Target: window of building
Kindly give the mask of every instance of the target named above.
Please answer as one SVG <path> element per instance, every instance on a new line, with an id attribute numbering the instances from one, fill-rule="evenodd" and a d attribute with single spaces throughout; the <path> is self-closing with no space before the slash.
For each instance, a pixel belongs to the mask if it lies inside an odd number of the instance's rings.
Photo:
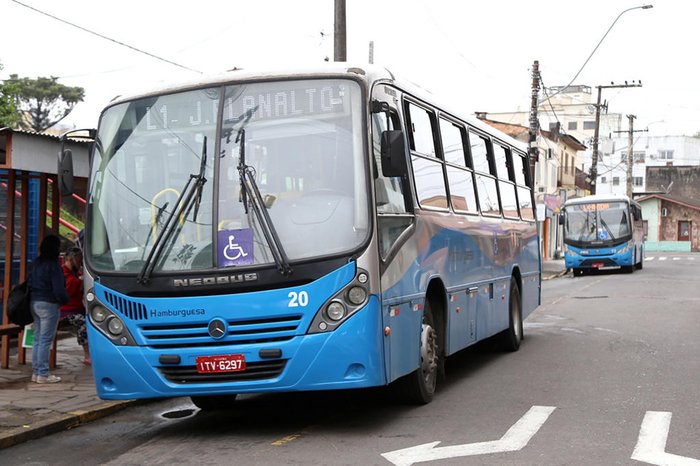
<path id="1" fill-rule="evenodd" d="M 577 127 L 578 125 L 576 121 L 571 121 L 569 122 L 568 123 L 568 127 L 567 125 L 568 130 L 577 130 Z"/>
<path id="2" fill-rule="evenodd" d="M 633 185 L 637 187 L 639 187 L 643 186 L 643 177 L 633 177 Z"/>
<path id="3" fill-rule="evenodd" d="M 644 163 L 645 161 L 645 151 L 634 151 L 633 154 L 633 162 L 636 163 Z"/>
<path id="4" fill-rule="evenodd" d="M 594 130 L 595 128 L 595 121 L 584 121 L 583 124 L 583 129 L 586 130 Z"/>
<path id="5" fill-rule="evenodd" d="M 607 184 L 607 177 L 604 176 L 600 178 L 600 183 L 603 184 Z"/>
<path id="6" fill-rule="evenodd" d="M 672 150 L 659 150 L 659 154 L 658 159 L 672 160 L 673 158 L 674 151 Z"/>
<path id="7" fill-rule="evenodd" d="M 615 186 L 619 186 L 620 184 L 620 178 L 618 177 L 613 177 L 612 180 L 612 185 Z"/>

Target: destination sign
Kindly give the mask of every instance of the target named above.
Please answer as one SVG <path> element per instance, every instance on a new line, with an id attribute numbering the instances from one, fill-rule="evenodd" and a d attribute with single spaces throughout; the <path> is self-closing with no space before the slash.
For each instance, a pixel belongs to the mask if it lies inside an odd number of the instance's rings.
<path id="1" fill-rule="evenodd" d="M 359 87 L 350 81 L 330 80 L 306 80 L 304 81 L 281 81 L 227 86 L 225 90 L 223 117 L 225 126 L 236 126 L 239 122 L 320 115 L 349 114 L 350 88 L 355 87 L 359 92 Z M 216 125 L 219 113 L 221 96 L 220 88 L 179 93 L 146 99 L 130 104 L 138 121 L 137 131 L 150 131 L 168 129 L 186 129 Z"/>
<path id="2" fill-rule="evenodd" d="M 249 121 L 327 114 L 342 114 L 347 112 L 348 89 L 349 83 L 334 81 L 303 81 L 299 82 L 288 81 L 272 83 L 256 84 L 245 86 L 242 93 L 239 86 L 233 86 L 227 90 L 226 94 L 239 93 L 236 97 L 226 97 L 224 111 L 224 124 L 236 123 L 241 120 L 249 117 Z"/>
<path id="3" fill-rule="evenodd" d="M 587 212 L 591 212 L 603 210 L 624 209 L 624 204 L 619 202 L 614 202 L 612 203 L 601 203 L 581 204 L 570 206 L 571 210 L 573 211 L 577 210 Z"/>

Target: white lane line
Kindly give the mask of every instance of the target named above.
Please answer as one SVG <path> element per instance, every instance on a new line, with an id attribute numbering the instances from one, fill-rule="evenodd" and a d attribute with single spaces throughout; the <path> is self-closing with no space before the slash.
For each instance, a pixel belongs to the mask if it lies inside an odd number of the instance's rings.
<path id="1" fill-rule="evenodd" d="M 669 431 L 672 412 L 665 412 L 647 411 L 641 425 L 638 441 L 632 454 L 631 459 L 656 465 L 675 466 L 696 466 L 700 465 L 700 460 L 664 452 Z"/>
<path id="2" fill-rule="evenodd" d="M 396 466 L 409 466 L 416 463 L 450 458 L 516 451 L 521 450 L 537 432 L 556 408 L 545 406 L 534 406 L 522 417 L 498 440 L 435 448 L 441 441 L 437 441 L 399 450 L 383 453 L 382 456 Z"/>

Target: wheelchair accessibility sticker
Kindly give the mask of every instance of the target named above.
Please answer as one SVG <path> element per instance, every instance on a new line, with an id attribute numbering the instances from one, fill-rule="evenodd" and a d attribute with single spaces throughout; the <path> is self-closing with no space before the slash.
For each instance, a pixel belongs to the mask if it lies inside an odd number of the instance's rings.
<path id="1" fill-rule="evenodd" d="M 218 266 L 224 266 L 249 265 L 254 263 L 253 244 L 253 231 L 250 229 L 238 229 L 234 230 L 222 230 L 218 232 Z"/>

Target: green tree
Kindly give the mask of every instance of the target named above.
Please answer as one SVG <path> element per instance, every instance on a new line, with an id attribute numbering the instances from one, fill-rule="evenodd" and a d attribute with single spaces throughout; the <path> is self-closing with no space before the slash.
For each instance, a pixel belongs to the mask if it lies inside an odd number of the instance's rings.
<path id="1" fill-rule="evenodd" d="M 38 132 L 44 131 L 59 122 L 71 112 L 76 104 L 84 100 L 84 89 L 80 87 L 72 87 L 63 85 L 57 82 L 58 77 L 40 77 L 36 79 L 26 78 L 19 78 L 17 74 L 12 74 L 9 79 L 5 81 L 5 85 L 10 85 L 15 93 L 15 106 L 23 114 L 18 126 L 24 129 L 32 129 Z"/>
<path id="2" fill-rule="evenodd" d="M 0 128 L 7 127 L 13 127 L 17 125 L 20 119 L 20 115 L 16 110 L 14 97 L 16 89 L 11 83 L 0 82 Z M 3 68 L 3 66 L 0 62 L 0 72 Z"/>

